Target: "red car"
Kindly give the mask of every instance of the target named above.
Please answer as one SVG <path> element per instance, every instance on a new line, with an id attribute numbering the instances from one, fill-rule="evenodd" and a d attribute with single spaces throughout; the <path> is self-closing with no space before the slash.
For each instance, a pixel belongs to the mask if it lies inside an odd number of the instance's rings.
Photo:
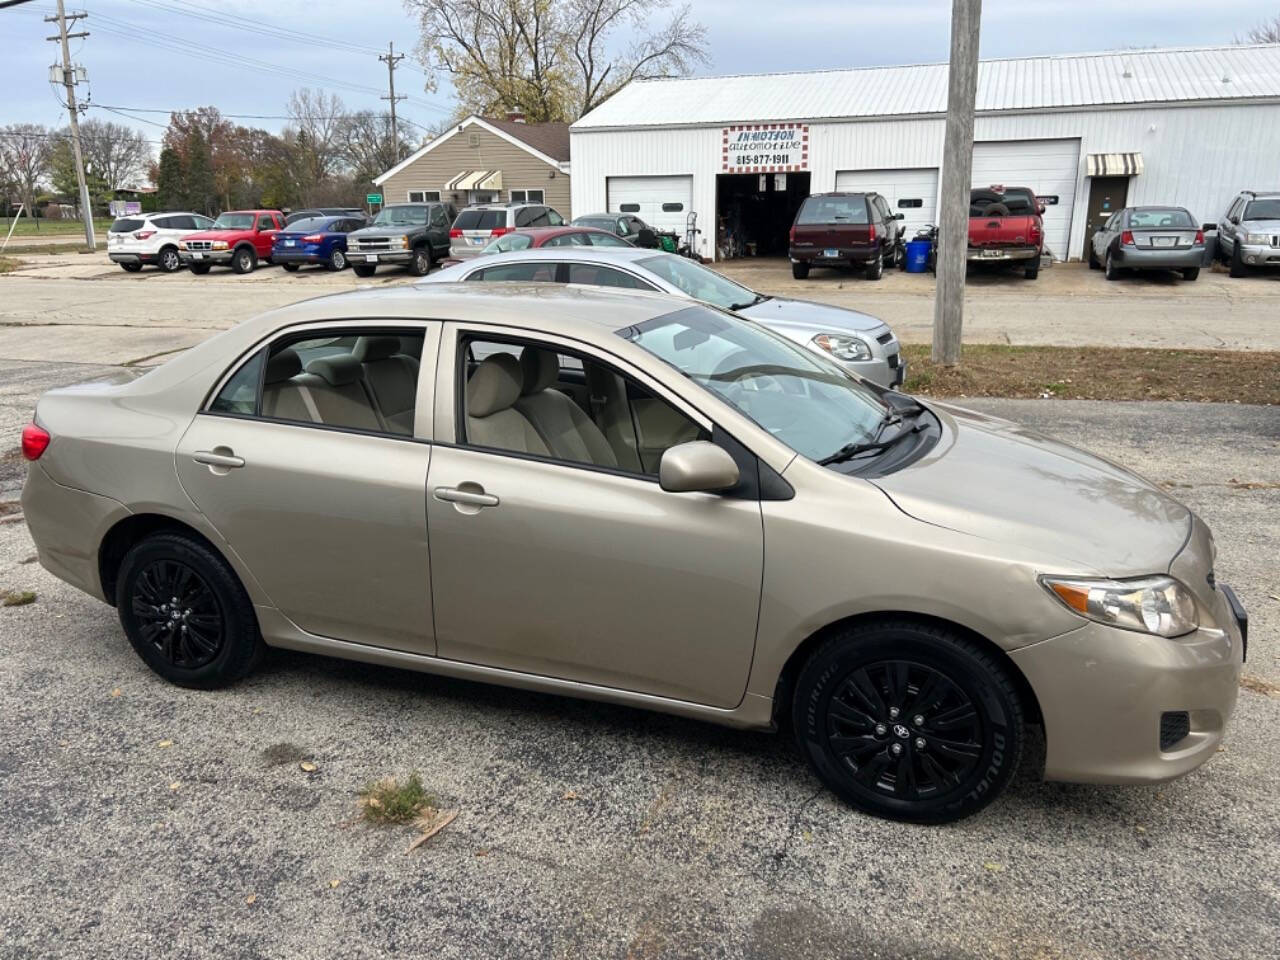
<path id="1" fill-rule="evenodd" d="M 229 265 L 236 273 L 250 273 L 257 267 L 259 261 L 269 262 L 275 234 L 284 227 L 285 215 L 277 210 L 245 210 L 221 213 L 210 229 L 183 237 L 178 244 L 180 260 L 195 274 L 206 274 L 214 264 Z"/>
<path id="2" fill-rule="evenodd" d="M 480 251 L 478 255 L 484 255 L 552 246 L 633 247 L 631 243 L 608 231 L 591 227 L 565 225 L 552 227 L 523 228 L 503 233 L 495 238 Z M 442 261 L 442 265 L 450 265 L 463 262 L 454 258 L 448 258 Z"/>
<path id="3" fill-rule="evenodd" d="M 1044 208 L 1031 188 L 996 185 L 986 188 L 975 188 L 971 192 L 967 258 L 969 262 L 1015 263 L 1021 265 L 1026 279 L 1035 279 L 1038 274 L 1043 250 L 1044 234 L 1042 216 Z"/>

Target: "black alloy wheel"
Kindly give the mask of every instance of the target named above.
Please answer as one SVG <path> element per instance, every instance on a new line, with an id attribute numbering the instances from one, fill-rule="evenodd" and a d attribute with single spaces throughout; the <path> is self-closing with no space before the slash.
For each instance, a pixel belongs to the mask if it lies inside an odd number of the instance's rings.
<path id="1" fill-rule="evenodd" d="M 207 583 L 189 566 L 176 560 L 157 559 L 141 569 L 134 580 L 130 602 L 141 639 L 148 644 L 168 663 L 180 668 L 193 669 L 207 665 L 216 657 L 224 642 L 223 619 L 217 598 Z"/>

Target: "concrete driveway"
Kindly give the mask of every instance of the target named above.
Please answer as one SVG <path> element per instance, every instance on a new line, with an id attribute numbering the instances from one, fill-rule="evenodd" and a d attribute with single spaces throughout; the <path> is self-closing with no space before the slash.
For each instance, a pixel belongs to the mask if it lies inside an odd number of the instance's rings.
<path id="1" fill-rule="evenodd" d="M 1008 795 L 975 819 L 940 829 L 893 824 L 853 813 L 820 787 L 787 741 L 647 713 L 287 653 L 274 653 L 260 670 L 232 690 L 203 694 L 168 686 L 149 673 L 128 647 L 112 610 L 60 584 L 35 564 L 27 528 L 9 505 L 21 482 L 21 462 L 0 455 L 0 588 L 35 590 L 37 602 L 0 613 L 0 957 L 292 957 L 943 958 L 1160 958 L 1273 956 L 1280 922 L 1280 834 L 1276 819 L 1280 766 L 1280 650 L 1280 417 L 1274 407 L 986 400 L 971 405 L 1018 419 L 1120 460 L 1176 490 L 1218 533 L 1220 578 L 1235 585 L 1253 616 L 1248 677 L 1225 748 L 1205 769 L 1154 789 L 1041 784 L 1034 746 Z M 356 790 L 370 779 L 413 772 L 459 817 L 411 856 L 408 829 L 374 829 L 354 822 Z M 0 362 L 7 436 L 40 390 L 103 367 Z"/>

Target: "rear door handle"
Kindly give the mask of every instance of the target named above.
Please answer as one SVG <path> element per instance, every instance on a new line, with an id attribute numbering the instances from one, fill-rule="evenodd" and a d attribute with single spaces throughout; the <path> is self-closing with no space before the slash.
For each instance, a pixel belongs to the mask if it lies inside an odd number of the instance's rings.
<path id="1" fill-rule="evenodd" d="M 447 502 L 457 503 L 479 507 L 499 506 L 500 501 L 498 497 L 490 494 L 448 487 L 436 487 L 433 492 L 436 499 Z"/>
<path id="2" fill-rule="evenodd" d="M 225 468 L 239 468 L 245 466 L 245 459 L 228 453 L 224 454 L 215 451 L 201 450 L 193 453 L 193 460 L 198 463 Z"/>

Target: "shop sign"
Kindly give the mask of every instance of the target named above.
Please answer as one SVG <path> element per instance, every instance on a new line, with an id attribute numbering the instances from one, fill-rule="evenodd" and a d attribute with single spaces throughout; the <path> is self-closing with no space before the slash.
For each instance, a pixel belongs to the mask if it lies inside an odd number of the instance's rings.
<path id="1" fill-rule="evenodd" d="M 750 173 L 795 172 L 808 170 L 808 125 L 795 123 L 730 126 L 722 129 L 722 173 Z"/>

